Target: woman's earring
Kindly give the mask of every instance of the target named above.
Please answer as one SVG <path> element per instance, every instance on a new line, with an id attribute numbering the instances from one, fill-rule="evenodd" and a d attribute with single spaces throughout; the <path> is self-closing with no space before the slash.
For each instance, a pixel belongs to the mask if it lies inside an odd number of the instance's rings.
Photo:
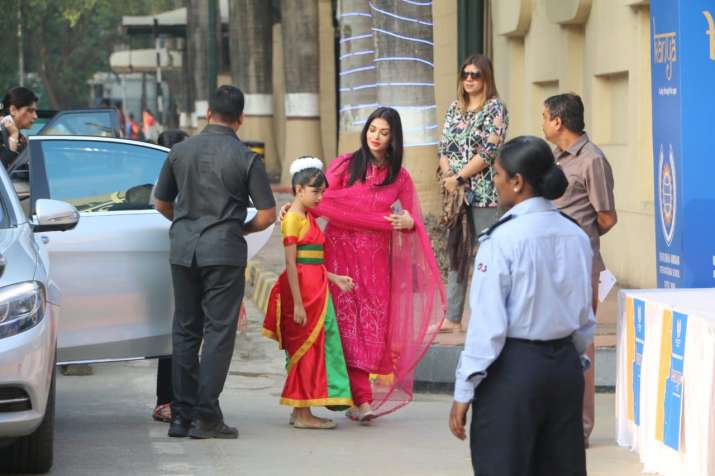
<path id="1" fill-rule="evenodd" d="M 519 189 L 518 188 L 514 188 L 513 191 L 517 193 L 519 192 Z"/>

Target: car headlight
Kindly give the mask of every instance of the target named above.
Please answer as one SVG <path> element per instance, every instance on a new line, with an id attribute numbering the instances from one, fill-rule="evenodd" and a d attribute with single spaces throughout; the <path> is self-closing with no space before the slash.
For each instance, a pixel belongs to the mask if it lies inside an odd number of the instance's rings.
<path id="1" fill-rule="evenodd" d="M 16 284 L 0 288 L 0 338 L 8 337 L 30 329 L 39 323 L 44 318 L 46 301 L 44 287 L 41 282 L 31 281 Z"/>

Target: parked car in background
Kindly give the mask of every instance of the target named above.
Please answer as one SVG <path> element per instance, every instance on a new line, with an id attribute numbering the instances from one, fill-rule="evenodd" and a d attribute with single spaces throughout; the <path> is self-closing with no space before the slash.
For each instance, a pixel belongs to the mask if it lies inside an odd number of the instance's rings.
<path id="1" fill-rule="evenodd" d="M 114 108 L 98 108 L 96 109 L 86 109 L 68 110 L 59 112 L 49 119 L 45 125 L 36 133 L 39 135 L 69 135 L 88 136 L 111 137 L 123 137 L 123 134 L 118 111 Z"/>
<path id="2" fill-rule="evenodd" d="M 33 222 L 28 221 L 13 190 L 12 185 L 5 171 L 0 170 L 0 311 L 0 472 L 46 472 L 52 467 L 54 426 L 56 339 L 59 320 L 60 291 L 51 274 L 48 253 L 37 234 L 43 233 L 59 233 L 73 228 L 78 223 L 79 215 L 75 208 L 65 203 L 43 199 L 36 202 L 36 212 Z"/>
<path id="3" fill-rule="evenodd" d="M 37 118 L 31 127 L 32 128 L 24 129 L 21 131 L 24 136 L 28 137 L 36 134 L 43 128 L 47 125 L 47 124 L 58 112 L 54 110 L 50 110 L 38 109 L 37 112 Z"/>
<path id="4" fill-rule="evenodd" d="M 173 302 L 169 261 L 169 222 L 152 207 L 152 190 L 169 149 L 148 143 L 115 138 L 74 136 L 48 136 L 36 135 L 29 138 L 29 145 L 10 170 L 9 175 L 17 195 L 13 194 L 5 172 L 1 174 L 9 191 L 8 196 L 20 217 L 33 216 L 43 217 L 48 203 L 65 202 L 75 207 L 81 219 L 75 229 L 66 233 L 51 229 L 36 228 L 32 239 L 38 253 L 50 259 L 52 281 L 62 292 L 62 319 L 49 320 L 53 333 L 44 336 L 44 348 L 51 346 L 56 328 L 56 363 L 91 363 L 150 358 L 169 354 L 171 350 L 170 330 L 173 313 Z M 246 236 L 249 258 L 264 246 L 272 232 L 271 228 Z M 0 336 L 0 394 L 12 368 L 3 366 L 5 356 L 2 352 L 5 339 Z M 14 429 L 10 435 L 3 419 L 21 418 L 16 414 L 3 415 L 0 406 L 0 439 L 18 435 Z M 15 358 L 34 368 L 33 357 L 23 357 L 31 350 L 24 347 L 15 350 Z M 44 418 L 44 400 L 40 399 L 34 407 L 39 413 L 34 416 Z M 11 385 L 33 395 L 26 384 Z M 47 429 L 44 446 L 51 445 L 51 432 Z M 247 221 L 252 219 L 257 211 L 249 209 Z M 2 304 L 0 300 L 0 326 L 2 322 Z M 0 468 L 4 458 L 0 453 Z"/>

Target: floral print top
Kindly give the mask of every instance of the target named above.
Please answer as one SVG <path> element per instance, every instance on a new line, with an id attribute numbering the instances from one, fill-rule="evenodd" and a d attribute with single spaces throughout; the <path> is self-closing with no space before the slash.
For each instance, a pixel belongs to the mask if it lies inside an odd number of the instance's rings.
<path id="1" fill-rule="evenodd" d="M 469 111 L 463 114 L 460 110 L 458 102 L 454 101 L 449 107 L 446 115 L 445 122 L 438 150 L 439 156 L 446 156 L 453 172 L 458 173 L 476 153 L 490 165 L 470 179 L 466 197 L 469 205 L 479 207 L 497 207 L 497 196 L 493 181 L 494 169 L 494 164 L 499 148 L 504 144 L 508 123 L 508 114 L 505 104 L 498 98 L 492 98 L 487 101 L 480 111 Z"/>

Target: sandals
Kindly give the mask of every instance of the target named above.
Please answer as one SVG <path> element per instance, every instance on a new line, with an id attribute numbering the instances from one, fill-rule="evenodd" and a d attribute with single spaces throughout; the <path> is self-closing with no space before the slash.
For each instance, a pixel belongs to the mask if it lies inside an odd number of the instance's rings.
<path id="1" fill-rule="evenodd" d="M 337 425 L 333 420 L 322 420 L 316 424 L 306 424 L 301 421 L 296 419 L 293 425 L 293 428 L 300 429 L 312 429 L 316 430 L 327 429 L 335 429 Z"/>
<path id="2" fill-rule="evenodd" d="M 376 418 L 376 416 L 372 409 L 371 408 L 365 411 L 360 411 L 360 419 L 359 421 L 364 424 L 367 423 L 371 422 L 372 420 Z"/>
<path id="3" fill-rule="evenodd" d="M 171 403 L 167 403 L 160 405 L 156 406 L 152 414 L 152 419 L 159 422 L 170 423 L 172 419 L 171 410 Z"/>
<path id="4" fill-rule="evenodd" d="M 363 411 L 356 407 L 352 407 L 352 408 L 345 412 L 346 417 L 353 421 L 364 423 L 368 423 L 377 417 L 371 408 L 367 410 Z"/>
<path id="5" fill-rule="evenodd" d="M 354 422 L 360 421 L 360 415 L 359 411 L 356 407 L 352 407 L 345 412 L 345 416 L 352 421 L 356 421 Z"/>

